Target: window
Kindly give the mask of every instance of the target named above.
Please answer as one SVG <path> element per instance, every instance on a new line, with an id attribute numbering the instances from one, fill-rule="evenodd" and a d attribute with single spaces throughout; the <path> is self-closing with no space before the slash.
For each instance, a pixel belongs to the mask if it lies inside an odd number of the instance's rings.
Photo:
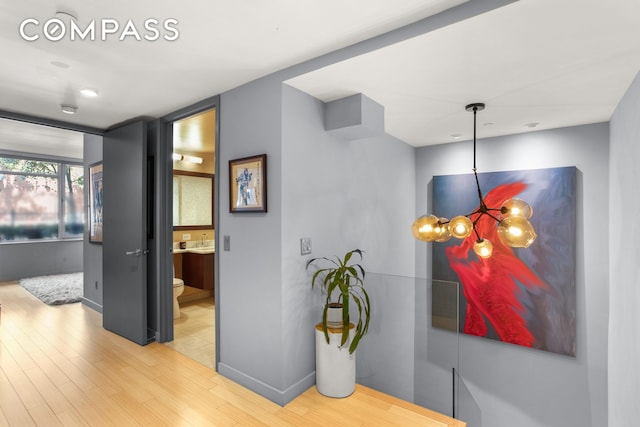
<path id="1" fill-rule="evenodd" d="M 65 180 L 64 185 L 65 189 L 64 196 L 64 237 L 82 237 L 84 229 L 84 212 L 83 208 L 84 204 L 84 170 L 82 166 L 74 165 L 64 165 L 65 170 L 64 177 Z"/>
<path id="2" fill-rule="evenodd" d="M 79 165 L 69 164 L 46 160 L 24 158 L 0 157 L 0 241 L 17 241 L 82 237 L 84 228 L 83 194 L 84 182 L 83 166 Z"/>

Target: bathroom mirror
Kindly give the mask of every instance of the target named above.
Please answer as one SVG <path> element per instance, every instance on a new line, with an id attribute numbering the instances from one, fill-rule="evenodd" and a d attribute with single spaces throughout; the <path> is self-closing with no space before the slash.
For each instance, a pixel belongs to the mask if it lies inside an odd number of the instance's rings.
<path id="1" fill-rule="evenodd" d="M 189 172 L 174 170 L 173 181 L 173 220 L 174 230 L 183 230 L 209 228 L 213 228 L 213 187 L 214 175 L 201 173 Z"/>

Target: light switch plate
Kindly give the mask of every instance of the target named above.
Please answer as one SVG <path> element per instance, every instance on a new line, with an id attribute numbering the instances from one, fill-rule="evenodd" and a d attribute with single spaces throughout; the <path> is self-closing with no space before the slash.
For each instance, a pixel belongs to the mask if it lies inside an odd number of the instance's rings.
<path id="1" fill-rule="evenodd" d="M 230 251 L 230 236 L 226 235 L 224 236 L 223 237 L 223 250 L 226 251 Z"/>
<path id="2" fill-rule="evenodd" d="M 312 250 L 312 246 L 311 239 L 312 238 L 304 237 L 300 239 L 300 245 L 301 255 L 306 255 L 311 254 Z"/>

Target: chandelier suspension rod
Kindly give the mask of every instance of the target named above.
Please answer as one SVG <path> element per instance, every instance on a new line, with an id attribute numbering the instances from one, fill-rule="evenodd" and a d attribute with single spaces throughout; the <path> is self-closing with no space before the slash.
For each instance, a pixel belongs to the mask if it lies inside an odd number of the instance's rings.
<path id="1" fill-rule="evenodd" d="M 477 111 L 479 110 L 483 110 L 486 104 L 480 103 L 474 103 L 466 106 L 466 111 L 473 111 L 473 169 L 478 195 L 480 206 L 480 211 L 486 213 L 487 208 L 484 202 L 484 200 L 480 186 L 478 177 L 477 173 L 476 160 L 476 149 L 477 141 L 476 143 Z"/>
<path id="2" fill-rule="evenodd" d="M 474 105 L 473 108 L 473 116 L 474 120 L 473 125 L 473 167 L 474 173 L 476 170 L 476 123 L 477 109 L 478 107 Z"/>

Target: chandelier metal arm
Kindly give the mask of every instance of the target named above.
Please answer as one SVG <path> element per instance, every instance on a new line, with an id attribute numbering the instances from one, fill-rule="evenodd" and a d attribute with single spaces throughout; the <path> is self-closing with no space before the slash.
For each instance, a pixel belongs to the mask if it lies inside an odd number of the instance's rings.
<path id="1" fill-rule="evenodd" d="M 501 209 L 492 208 L 488 208 L 483 204 L 481 207 L 472 212 L 463 216 L 465 216 L 469 218 L 473 215 L 478 215 L 475 221 L 473 221 L 474 227 L 482 215 L 487 215 L 498 223 L 502 222 L 502 220 L 489 212 L 492 211 L 497 211 L 502 212 Z M 450 222 L 450 220 L 445 222 L 441 222 L 441 224 L 446 224 Z"/>

